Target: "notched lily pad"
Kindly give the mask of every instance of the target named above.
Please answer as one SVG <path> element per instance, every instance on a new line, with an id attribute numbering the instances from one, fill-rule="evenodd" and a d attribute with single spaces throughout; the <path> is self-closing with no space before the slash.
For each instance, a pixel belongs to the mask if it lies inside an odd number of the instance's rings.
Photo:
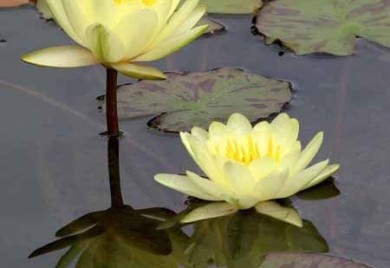
<path id="1" fill-rule="evenodd" d="M 194 126 L 205 128 L 214 120 L 225 121 L 233 112 L 239 112 L 243 114 L 252 122 L 265 118 L 274 113 L 280 112 L 284 105 L 290 101 L 292 97 L 291 84 L 287 82 L 271 79 L 235 68 L 221 68 L 209 72 L 179 73 L 167 73 L 168 79 L 159 81 L 150 81 L 144 80 L 134 84 L 120 86 L 118 90 L 118 112 L 120 118 L 133 118 L 141 116 L 158 115 L 147 124 L 151 127 L 168 132 L 188 131 Z"/>
<path id="2" fill-rule="evenodd" d="M 324 0 L 320 1 L 304 0 L 277 0 L 266 3 L 257 14 L 256 27 L 259 33 L 264 36 L 265 42 L 269 44 L 280 41 L 282 45 L 289 48 L 297 54 L 301 55 L 313 53 L 325 53 L 342 56 L 350 55 L 354 53 L 356 44 L 356 38 L 361 37 L 378 43 L 385 46 L 390 47 L 390 35 L 388 35 L 388 30 L 390 26 L 390 0 Z"/>
<path id="3" fill-rule="evenodd" d="M 237 14 L 248 14 L 256 12 L 256 10 L 260 8 L 262 4 L 262 0 L 222 0 L 224 1 L 218 0 L 200 0 L 201 4 L 203 4 L 207 6 L 207 11 L 210 13 L 214 13 Z"/>

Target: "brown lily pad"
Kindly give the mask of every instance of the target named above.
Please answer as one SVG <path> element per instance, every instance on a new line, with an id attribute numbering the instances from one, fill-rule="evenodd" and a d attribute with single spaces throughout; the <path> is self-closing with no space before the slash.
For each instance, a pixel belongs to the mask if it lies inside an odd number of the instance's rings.
<path id="1" fill-rule="evenodd" d="M 390 35 L 387 33 L 390 26 L 390 0 L 324 0 L 320 1 L 304 0 L 277 0 L 268 2 L 262 7 L 257 16 L 256 27 L 259 33 L 263 35 L 266 43 L 269 44 L 280 41 L 282 45 L 289 48 L 294 52 L 299 55 L 314 53 L 325 53 L 342 56 L 350 55 L 355 52 L 356 38 L 361 37 L 375 42 L 385 46 L 390 47 Z"/>
<path id="2" fill-rule="evenodd" d="M 163 131 L 172 132 L 188 131 L 193 126 L 207 128 L 210 123 L 215 120 L 224 121 L 233 113 L 238 112 L 243 114 L 252 122 L 262 118 L 266 118 L 272 114 L 280 112 L 286 103 L 292 99 L 291 83 L 268 78 L 242 70 L 233 68 L 222 68 L 207 72 L 179 73 L 167 73 L 167 80 L 153 81 L 143 80 L 133 84 L 120 86 L 118 90 L 118 107 L 119 117 L 123 119 L 152 115 L 158 115 L 149 122 L 149 126 Z"/>

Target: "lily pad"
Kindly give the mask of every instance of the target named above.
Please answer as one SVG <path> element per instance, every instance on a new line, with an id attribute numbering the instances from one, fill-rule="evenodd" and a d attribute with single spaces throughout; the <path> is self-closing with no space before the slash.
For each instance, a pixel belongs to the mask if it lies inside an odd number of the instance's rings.
<path id="1" fill-rule="evenodd" d="M 263 35 L 267 44 L 270 44 L 276 41 L 280 41 L 284 46 L 289 48 L 299 55 L 314 53 L 325 53 L 342 56 L 350 55 L 354 53 L 356 44 L 356 37 L 361 37 L 378 43 L 385 46 L 390 47 L 390 35 L 387 33 L 390 26 L 390 0 L 324 0 L 320 1 L 304 0 L 276 0 L 266 3 L 259 12 L 257 17 L 256 26 L 259 33 Z"/>
<path id="2" fill-rule="evenodd" d="M 291 84 L 287 82 L 268 78 L 238 69 L 230 68 L 222 68 L 208 72 L 178 73 L 167 73 L 168 79 L 159 81 L 151 81 L 143 80 L 134 84 L 119 86 L 118 91 L 118 111 L 120 118 L 133 118 L 141 116 L 154 115 L 158 116 L 149 121 L 148 125 L 157 129 L 170 132 L 188 131 L 194 126 L 205 128 L 214 120 L 225 121 L 233 112 L 240 112 L 253 122 L 261 118 L 265 118 L 274 113 L 280 112 L 284 105 L 292 99 Z"/>
<path id="3" fill-rule="evenodd" d="M 222 0 L 224 1 L 218 0 L 201 0 L 200 2 L 208 7 L 207 8 L 207 9 L 209 13 L 214 13 L 237 14 L 248 14 L 253 13 L 258 9 L 260 8 L 262 4 L 262 0 Z"/>

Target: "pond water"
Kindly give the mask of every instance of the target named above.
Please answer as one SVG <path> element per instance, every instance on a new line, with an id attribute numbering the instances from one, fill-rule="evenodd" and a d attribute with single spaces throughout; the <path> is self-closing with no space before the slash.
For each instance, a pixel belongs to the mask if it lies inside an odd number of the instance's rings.
<path id="1" fill-rule="evenodd" d="M 96 98 L 104 93 L 104 70 L 100 67 L 69 69 L 39 68 L 20 62 L 20 56 L 29 51 L 54 45 L 71 44 L 71 40 L 53 23 L 41 20 L 33 8 L 0 9 L 0 54 L 0 100 L 1 144 L 0 159 L 1 181 L 0 200 L 1 222 L 0 245 L 1 267 L 53 267 L 63 251 L 31 259 L 26 258 L 33 250 L 53 240 L 55 231 L 74 219 L 92 211 L 109 208 L 110 198 L 107 165 L 107 139 L 98 135 L 104 128 L 104 115 L 98 112 Z M 251 72 L 292 82 L 296 92 L 287 112 L 301 121 L 301 138 L 305 144 L 319 130 L 325 131 L 325 141 L 317 159 L 329 157 L 333 162 L 341 164 L 341 169 L 336 175 L 337 186 L 342 193 L 338 197 L 319 201 L 294 200 L 294 204 L 305 219 L 310 220 L 327 241 L 330 248 L 329 254 L 359 261 L 375 267 L 390 267 L 390 208 L 387 201 L 390 191 L 390 124 L 388 120 L 390 112 L 390 50 L 363 40 L 358 41 L 357 54 L 351 57 L 313 56 L 298 57 L 287 51 L 280 57 L 281 47 L 264 45 L 259 37 L 251 34 L 251 16 L 212 16 L 227 27 L 227 33 L 200 39 L 177 53 L 154 64 L 165 71 L 204 71 L 223 66 L 239 67 Z M 165 188 L 153 181 L 155 173 L 181 173 L 187 170 L 198 170 L 184 149 L 177 135 L 161 133 L 147 128 L 146 123 L 150 117 L 121 122 L 121 129 L 126 133 L 120 140 L 122 190 L 125 203 L 137 208 L 161 206 L 177 211 L 184 209 L 185 196 Z M 121 82 L 130 82 L 128 77 L 120 77 Z"/>

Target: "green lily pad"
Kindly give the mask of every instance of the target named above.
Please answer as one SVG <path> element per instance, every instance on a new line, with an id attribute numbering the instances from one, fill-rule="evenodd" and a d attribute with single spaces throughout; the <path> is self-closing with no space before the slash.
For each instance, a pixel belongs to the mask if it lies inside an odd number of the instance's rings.
<path id="1" fill-rule="evenodd" d="M 210 13 L 214 13 L 237 14 L 248 14 L 253 13 L 258 9 L 260 8 L 262 4 L 262 0 L 222 0 L 224 1 L 218 0 L 200 0 L 201 4 L 203 4 L 207 6 L 207 11 Z"/>
<path id="2" fill-rule="evenodd" d="M 274 113 L 280 112 L 284 105 L 290 101 L 292 97 L 291 86 L 288 82 L 271 79 L 235 68 L 221 68 L 209 72 L 179 73 L 167 73 L 168 79 L 159 81 L 151 81 L 143 80 L 134 84 L 119 86 L 118 91 L 118 112 L 120 118 L 133 118 L 141 116 L 158 115 L 147 124 L 151 127 L 161 130 L 171 132 L 188 131 L 193 126 L 207 128 L 210 123 L 215 120 L 224 121 L 234 112 L 240 112 L 253 122 L 261 118 L 265 118 Z"/>
<path id="3" fill-rule="evenodd" d="M 256 27 L 260 34 L 264 36 L 266 44 L 270 44 L 276 41 L 280 41 L 284 46 L 290 49 L 299 55 L 314 53 L 325 53 L 343 56 L 354 54 L 356 43 L 356 37 L 361 37 L 378 43 L 385 46 L 390 47 L 390 35 L 387 33 L 390 25 L 390 0 L 324 0 L 320 1 L 304 0 L 277 0 L 266 3 L 259 12 L 257 18 Z"/>

